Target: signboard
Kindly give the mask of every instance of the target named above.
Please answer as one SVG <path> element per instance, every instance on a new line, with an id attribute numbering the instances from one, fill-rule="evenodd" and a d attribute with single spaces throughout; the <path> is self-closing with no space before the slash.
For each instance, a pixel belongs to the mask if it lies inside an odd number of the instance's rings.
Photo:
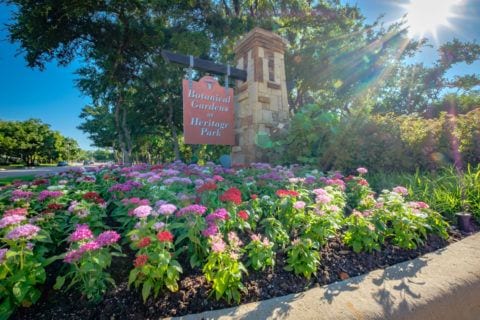
<path id="1" fill-rule="evenodd" d="M 234 112 L 233 89 L 229 88 L 228 91 L 223 87 L 211 76 L 206 76 L 197 81 L 192 81 L 190 88 L 189 84 L 189 80 L 183 80 L 183 109 L 184 139 L 186 144 L 206 144 L 235 145 L 234 124 Z"/>

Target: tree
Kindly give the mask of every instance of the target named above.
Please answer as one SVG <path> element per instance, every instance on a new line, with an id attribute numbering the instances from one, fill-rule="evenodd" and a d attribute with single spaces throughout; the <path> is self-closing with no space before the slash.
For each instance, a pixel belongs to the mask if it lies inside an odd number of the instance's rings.
<path id="1" fill-rule="evenodd" d="M 22 122 L 16 121 L 0 121 L 0 154 L 5 158 L 19 159 L 28 165 L 33 165 L 41 161 L 50 162 L 58 160 L 74 160 L 80 151 L 77 142 L 73 139 L 62 136 L 58 131 L 52 131 L 49 125 L 43 123 L 37 119 L 31 119 Z"/>

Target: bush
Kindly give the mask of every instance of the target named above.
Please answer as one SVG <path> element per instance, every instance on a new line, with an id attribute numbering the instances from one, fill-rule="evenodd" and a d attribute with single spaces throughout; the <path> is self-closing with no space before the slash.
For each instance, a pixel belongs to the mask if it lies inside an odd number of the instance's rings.
<path id="1" fill-rule="evenodd" d="M 271 158 L 283 163 L 297 163 L 318 165 L 325 170 L 335 169 L 349 172 L 358 166 L 365 166 L 374 171 L 394 171 L 413 172 L 417 169 L 428 170 L 435 170 L 450 165 L 464 166 L 468 163 L 478 163 L 480 159 L 480 108 L 463 115 L 456 116 L 443 113 L 437 118 L 427 119 L 414 115 L 406 115 L 398 116 L 393 114 L 377 115 L 352 115 L 341 117 L 335 113 L 322 111 L 316 105 L 308 105 L 294 116 L 288 129 L 274 137 L 273 147 L 267 151 Z"/>

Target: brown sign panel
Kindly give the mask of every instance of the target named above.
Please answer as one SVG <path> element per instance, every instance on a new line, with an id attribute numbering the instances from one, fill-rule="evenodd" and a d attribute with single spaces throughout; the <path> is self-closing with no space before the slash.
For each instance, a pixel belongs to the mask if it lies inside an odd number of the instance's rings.
<path id="1" fill-rule="evenodd" d="M 234 112 L 233 89 L 229 88 L 228 91 L 223 87 L 211 76 L 206 76 L 197 81 L 192 81 L 191 89 L 188 80 L 183 79 L 183 109 L 184 139 L 186 144 L 206 144 L 235 145 L 234 126 Z"/>

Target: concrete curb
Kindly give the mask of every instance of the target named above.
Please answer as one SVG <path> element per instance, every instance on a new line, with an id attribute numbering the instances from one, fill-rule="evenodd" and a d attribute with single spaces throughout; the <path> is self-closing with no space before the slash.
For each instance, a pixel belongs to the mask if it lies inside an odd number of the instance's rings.
<path id="1" fill-rule="evenodd" d="M 302 293 L 289 295 L 227 309 L 206 312 L 175 318 L 188 320 L 195 319 L 293 319 L 297 320 L 310 319 L 470 319 L 480 319 L 480 232 L 445 248 L 412 260 L 343 281 L 312 289 Z"/>

